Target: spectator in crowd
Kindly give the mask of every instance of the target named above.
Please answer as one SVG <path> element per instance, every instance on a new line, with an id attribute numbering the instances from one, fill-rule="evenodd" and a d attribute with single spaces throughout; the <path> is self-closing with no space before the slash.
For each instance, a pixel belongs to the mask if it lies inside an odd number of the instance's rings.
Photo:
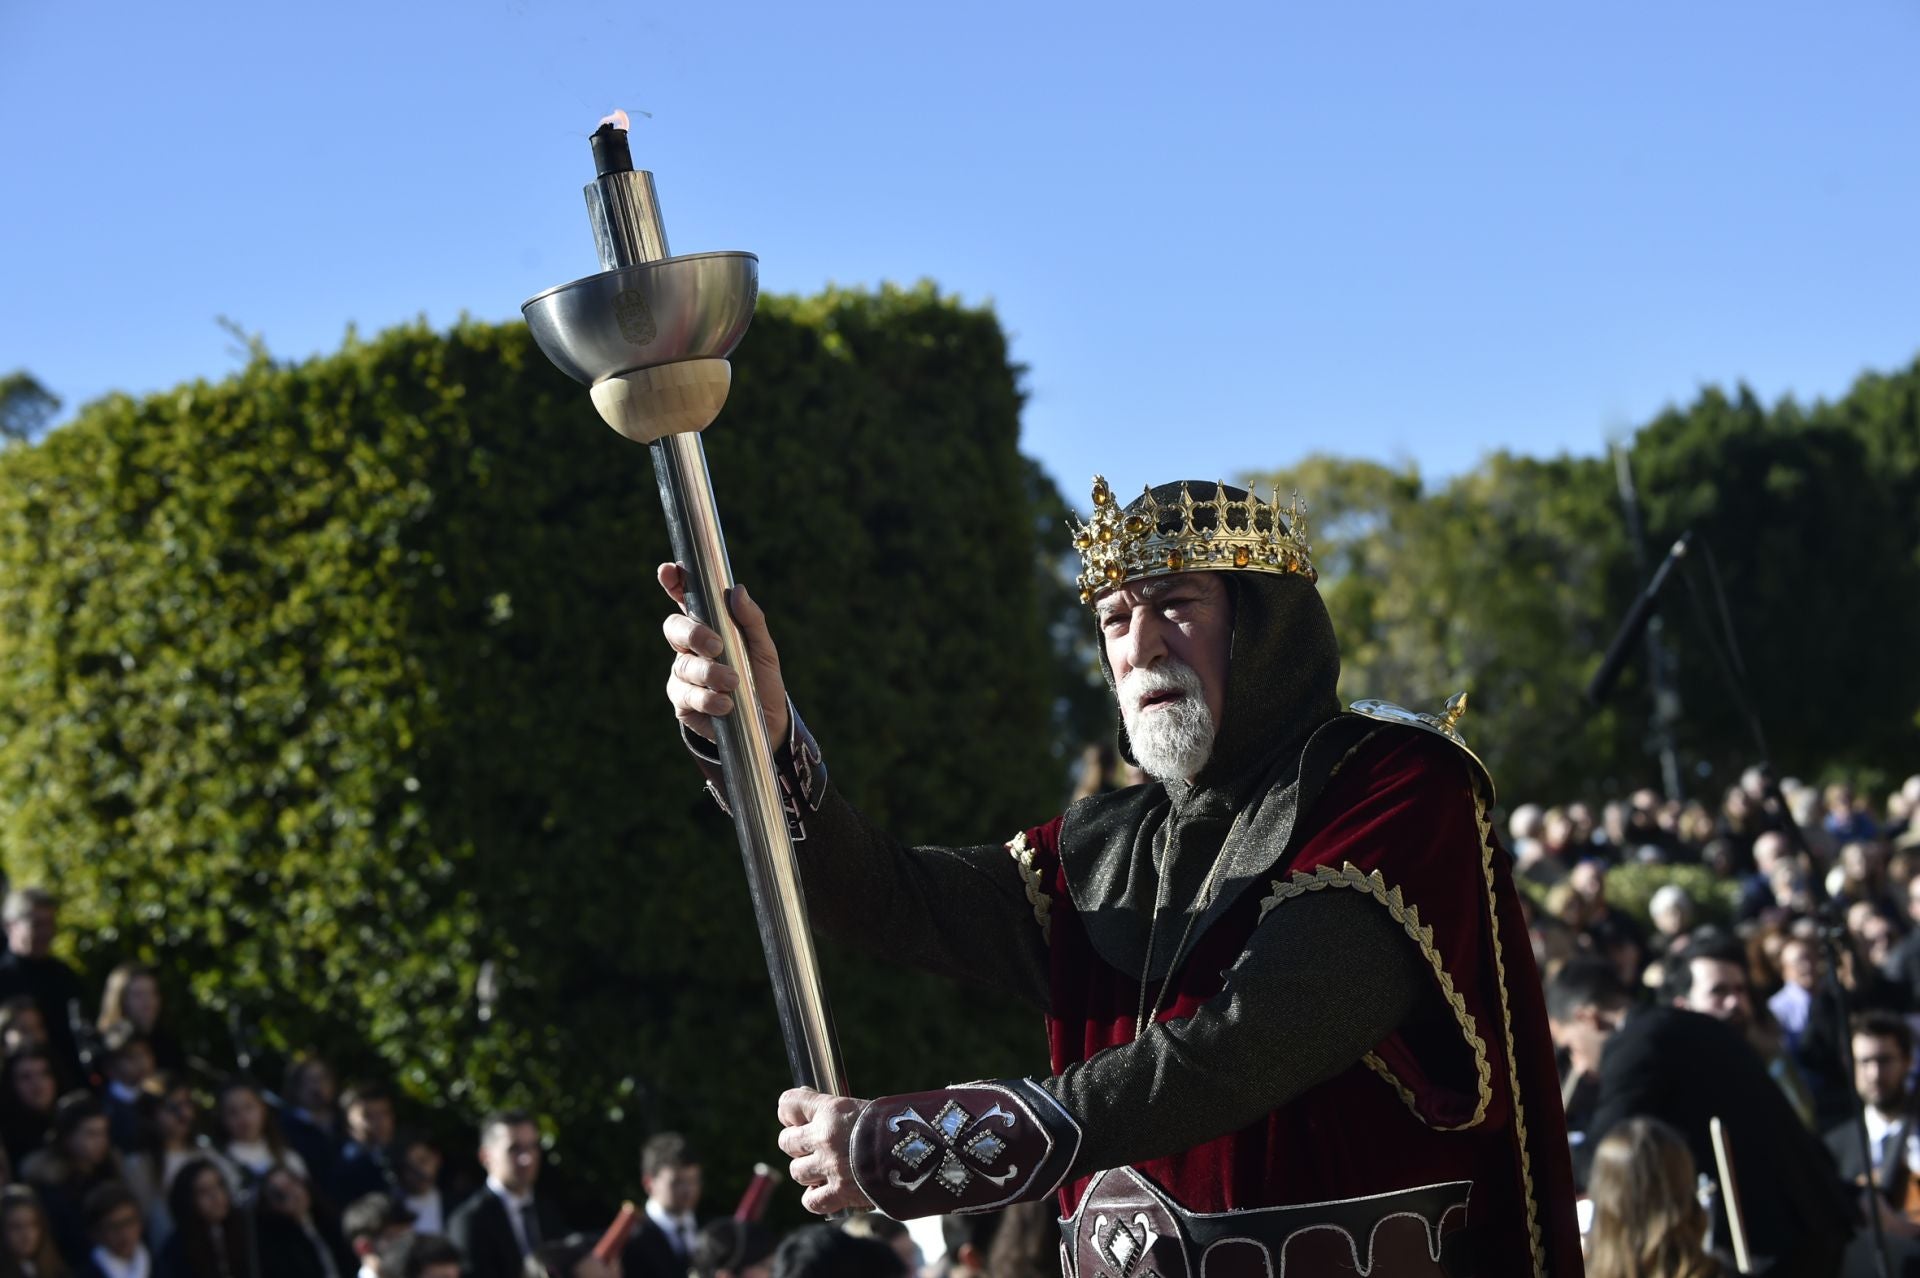
<path id="1" fill-rule="evenodd" d="M 1810 1020 L 1814 994 L 1819 982 L 1822 964 L 1817 942 L 1809 938 L 1792 936 L 1782 946 L 1780 954 L 1782 986 L 1768 1001 L 1768 1007 L 1784 1034 L 1788 1048 L 1797 1052 Z"/>
<path id="2" fill-rule="evenodd" d="M 486 1184 L 456 1209 L 449 1223 L 449 1235 L 464 1256 L 466 1278 L 521 1278 L 525 1259 L 547 1240 L 563 1237 L 567 1231 L 554 1208 L 535 1194 L 543 1157 L 540 1132 L 531 1116 L 521 1111 L 502 1111 L 488 1116 L 481 1125 L 479 1159 L 487 1173 Z"/>
<path id="3" fill-rule="evenodd" d="M 1709 1119 L 1723 1119 L 1740 1154 L 1739 1180 L 1750 1236 L 1756 1252 L 1771 1259 L 1775 1278 L 1831 1277 L 1853 1232 L 1853 1213 L 1824 1144 L 1803 1125 L 1742 1035 L 1714 1018 L 1664 1005 L 1635 1007 L 1609 964 L 1579 959 L 1563 968 L 1548 988 L 1548 1007 L 1556 1038 L 1599 1060 L 1599 1096 L 1583 1142 L 1574 1148 L 1576 1179 L 1588 1171 L 1594 1146 L 1629 1117 L 1660 1118 L 1683 1136 L 1698 1166 L 1712 1165 Z M 1716 1236 L 1726 1243 L 1724 1213 L 1715 1213 Z"/>
<path id="4" fill-rule="evenodd" d="M 694 1249 L 690 1278 L 770 1278 L 775 1241 L 770 1232 L 758 1223 L 737 1221 L 731 1218 L 720 1218 L 702 1227 Z"/>
<path id="5" fill-rule="evenodd" d="M 285 1168 L 309 1180 L 311 1172 L 302 1155 L 288 1145 L 265 1099 L 262 1089 L 249 1079 L 235 1077 L 224 1082 L 216 1096 L 214 1144 L 227 1160 L 241 1169 L 250 1188 L 274 1168 Z"/>
<path id="6" fill-rule="evenodd" d="M 604 1261 L 593 1253 L 595 1239 L 582 1235 L 574 1235 L 567 1238 L 542 1245 L 527 1261 L 524 1267 L 524 1278 L 621 1278 L 620 1260 Z"/>
<path id="7" fill-rule="evenodd" d="M 282 1096 L 284 1100 L 284 1132 L 287 1145 L 298 1152 L 304 1164 L 303 1174 L 313 1183 L 331 1185 L 343 1141 L 336 1106 L 336 1079 L 330 1065 L 315 1052 L 296 1054 L 287 1069 Z"/>
<path id="8" fill-rule="evenodd" d="M 1715 1018 L 1744 1036 L 1803 1123 L 1812 1129 L 1816 1121 L 1814 1097 L 1769 1015 L 1755 1013 L 1747 969 L 1745 948 L 1729 935 L 1710 933 L 1695 939 L 1667 961 L 1662 993 L 1673 1006 Z"/>
<path id="9" fill-rule="evenodd" d="M 1916 1171 L 1920 1171 L 1920 1130 L 1909 1080 L 1914 1061 L 1913 1032 L 1905 1018 L 1886 1012 L 1866 1012 L 1855 1017 L 1850 1028 L 1856 1087 L 1863 1104 L 1867 1140 L 1863 1151 L 1859 1121 L 1850 1119 L 1829 1128 L 1825 1140 L 1845 1183 L 1860 1187 L 1860 1209 L 1877 1213 L 1890 1248 L 1893 1272 L 1904 1273 L 1907 1265 L 1920 1265 L 1920 1230 L 1901 1211 Z M 1868 1274 L 1874 1270 L 1870 1231 L 1863 1231 L 1848 1252 L 1846 1272 Z M 1871 1154 L 1871 1172 L 1865 1158 Z"/>
<path id="10" fill-rule="evenodd" d="M 17 994 L 0 1001 L 0 1049 L 9 1054 L 27 1047 L 45 1048 L 49 1038 L 45 1020 L 31 995 Z"/>
<path id="11" fill-rule="evenodd" d="M 1697 1195 L 1695 1164 L 1685 1141 L 1667 1125 L 1650 1118 L 1631 1118 L 1617 1125 L 1595 1148 L 1589 1186 L 1594 1212 L 1587 1262 L 1587 1278 L 1720 1278 L 1726 1271 L 1704 1249 L 1708 1221 Z"/>
<path id="12" fill-rule="evenodd" d="M 135 1106 L 155 1076 L 155 1059 L 150 1045 L 132 1024 L 123 1022 L 107 1033 L 103 1038 L 102 1072 L 106 1082 L 104 1097 L 111 1139 L 115 1148 L 124 1152 L 133 1149 L 139 1142 L 139 1124 Z"/>
<path id="13" fill-rule="evenodd" d="M 75 1092 L 61 1098 L 56 1107 L 51 1144 L 29 1157 L 20 1167 L 21 1178 L 31 1184 L 39 1194 L 47 1212 L 55 1243 L 70 1265 L 75 1267 L 90 1249 L 85 1204 L 86 1196 L 99 1185 L 120 1182 L 118 1160 L 109 1139 L 108 1120 L 102 1103 L 90 1092 Z"/>
<path id="14" fill-rule="evenodd" d="M 156 975 L 149 966 L 136 962 L 122 962 L 110 972 L 104 990 L 96 1028 L 104 1039 L 120 1025 L 130 1025 L 150 1044 L 157 1069 L 172 1073 L 187 1069 L 188 1062 L 175 1036 L 162 1022 L 163 1002 Z"/>
<path id="15" fill-rule="evenodd" d="M 964 1215 L 946 1215 L 941 1218 L 941 1229 L 946 1251 L 936 1271 L 943 1278 L 988 1278 L 987 1257 L 1000 1223 L 1000 1217 L 996 1212 Z"/>
<path id="16" fill-rule="evenodd" d="M 156 1258 L 156 1278 L 274 1278 L 259 1269 L 253 1237 L 244 1213 L 237 1209 L 223 1172 L 210 1160 L 196 1159 L 184 1165 L 168 1190 L 168 1209 L 176 1229 Z"/>
<path id="17" fill-rule="evenodd" d="M 25 1185 L 11 1185 L 0 1191 L 0 1278 L 68 1278 L 69 1268 L 56 1247 L 45 1211 L 33 1190 Z"/>
<path id="18" fill-rule="evenodd" d="M 393 1095 L 383 1086 L 373 1083 L 358 1083 L 346 1089 L 339 1102 L 345 1121 L 347 1140 L 342 1147 L 335 1172 L 333 1194 L 336 1201 L 348 1201 L 377 1191 L 397 1196 L 401 1185 L 392 1165 L 390 1149 L 394 1141 L 396 1123 Z"/>
<path id="19" fill-rule="evenodd" d="M 1685 888 L 1676 883 L 1668 883 L 1656 890 L 1649 903 L 1649 913 L 1656 934 L 1650 940 L 1655 955 L 1665 956 L 1684 947 L 1695 922 L 1697 912 L 1693 900 Z"/>
<path id="20" fill-rule="evenodd" d="M 283 1166 L 269 1170 L 260 1183 L 257 1225 L 257 1245 L 262 1273 L 273 1278 L 346 1278 L 357 1271 L 357 1261 L 329 1231 L 323 1231 L 314 1216 L 312 1195 L 304 1179 Z"/>
<path id="21" fill-rule="evenodd" d="M 1908 931 L 1904 938 L 1897 942 L 1883 969 L 1888 978 L 1904 990 L 1906 1007 L 1920 1009 L 1920 868 L 1910 872 L 1900 884 L 1907 914 Z"/>
<path id="22" fill-rule="evenodd" d="M 462 1257 L 458 1248 L 447 1238 L 437 1235 L 420 1233 L 394 1244 L 380 1254 L 380 1278 L 463 1278 Z"/>
<path id="23" fill-rule="evenodd" d="M 643 1147 L 641 1157 L 642 1184 L 646 1193 L 645 1218 L 623 1252 L 622 1263 L 627 1278 L 683 1278 L 691 1264 L 698 1227 L 695 1216 L 702 1188 L 702 1168 L 686 1139 L 677 1132 L 661 1132 L 650 1138 Z"/>
<path id="24" fill-rule="evenodd" d="M 21 994 L 30 995 L 41 1013 L 47 1035 L 47 1044 L 63 1077 L 76 1082 L 85 1077 L 73 1028 L 73 1018 L 82 1010 L 84 994 L 79 977 L 71 967 L 50 952 L 58 932 L 58 905 L 56 897 L 42 889 L 29 887 L 8 892 L 0 912 L 10 950 L 0 957 L 0 1000 Z"/>
<path id="25" fill-rule="evenodd" d="M 54 1110 L 59 1094 L 56 1062 L 44 1047 L 26 1047 L 9 1054 L 0 1070 L 0 1141 L 13 1165 L 17 1167 L 45 1144 L 52 1127 Z"/>
<path id="26" fill-rule="evenodd" d="M 873 1239 L 858 1238 L 830 1225 L 820 1224 L 805 1227 L 788 1236 L 776 1250 L 772 1267 L 772 1278 L 910 1278 L 907 1267 L 890 1247 Z"/>
<path id="27" fill-rule="evenodd" d="M 1874 839 L 1878 833 L 1877 827 L 1863 805 L 1857 801 L 1851 786 L 1837 781 L 1826 788 L 1824 796 L 1824 813 L 1820 827 L 1837 843 Z"/>
<path id="28" fill-rule="evenodd" d="M 910 1273 L 919 1274 L 923 1266 L 923 1256 L 905 1225 L 877 1212 L 862 1212 L 851 1215 L 842 1224 L 842 1228 L 857 1237 L 869 1237 L 891 1246 L 907 1265 Z"/>
<path id="29" fill-rule="evenodd" d="M 401 1138 L 395 1146 L 398 1155 L 395 1169 L 399 1180 L 399 1195 L 403 1205 L 414 1215 L 416 1231 L 421 1234 L 441 1235 L 446 1232 L 448 1206 L 440 1181 L 444 1160 L 439 1148 L 422 1134 L 414 1133 Z"/>
<path id="30" fill-rule="evenodd" d="M 152 1258 L 142 1239 L 142 1214 L 138 1203 L 126 1186 L 114 1181 L 95 1187 L 87 1196 L 84 1206 L 89 1236 L 93 1245 L 83 1262 L 76 1267 L 77 1278 L 152 1278 Z"/>
<path id="31" fill-rule="evenodd" d="M 398 1245 L 404 1245 L 414 1237 L 415 1216 L 388 1194 L 376 1192 L 359 1197 L 349 1204 L 342 1216 L 342 1233 L 357 1266 L 355 1278 L 386 1278 L 382 1257 Z"/>
<path id="32" fill-rule="evenodd" d="M 1001 1219 L 988 1251 L 986 1272 L 994 1278 L 1057 1278 L 1060 1268 L 1059 1254 L 1060 1234 L 1053 1203 L 1047 1200 L 1014 1204 L 1000 1213 Z M 1588 834 L 1592 830 L 1589 817 Z"/>
<path id="33" fill-rule="evenodd" d="M 1100 742 L 1086 746 L 1076 767 L 1075 780 L 1069 801 L 1076 802 L 1083 798 L 1107 792 L 1115 788 L 1113 778 L 1118 761 L 1117 753 L 1111 742 Z"/>
<path id="34" fill-rule="evenodd" d="M 167 1189 L 178 1172 L 190 1161 L 205 1160 L 215 1164 L 227 1180 L 230 1192 L 237 1193 L 247 1181 L 240 1169 L 220 1154 L 198 1130 L 199 1106 L 192 1089 L 176 1077 L 162 1076 L 138 1100 L 136 1110 L 140 1134 L 134 1148 L 121 1156 L 122 1179 L 141 1205 L 148 1243 L 158 1253 L 175 1228 L 168 1207 Z"/>

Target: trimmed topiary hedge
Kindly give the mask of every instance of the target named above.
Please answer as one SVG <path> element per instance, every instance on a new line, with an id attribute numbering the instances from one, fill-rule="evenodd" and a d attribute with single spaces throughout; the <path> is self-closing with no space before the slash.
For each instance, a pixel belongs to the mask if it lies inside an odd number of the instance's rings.
<path id="1" fill-rule="evenodd" d="M 601 425 L 581 389 L 547 366 L 520 326 L 463 323 L 447 334 L 403 327 L 295 367 L 257 358 L 230 380 L 99 402 L 39 443 L 0 455 L 0 853 L 15 882 L 46 881 L 63 894 L 76 959 L 97 973 L 124 956 L 148 958 L 201 1009 L 203 1040 L 236 1008 L 274 1049 L 316 1042 L 353 1070 L 380 1069 L 417 1098 L 473 1115 L 494 1103 L 527 1103 L 545 1116 L 572 1186 L 595 1200 L 635 1189 L 637 1145 L 656 1126 L 684 1128 L 705 1146 L 717 1204 L 773 1146 L 772 1104 L 786 1071 L 731 827 L 704 799 L 661 694 L 667 665 L 653 567 L 668 547 L 645 454 Z M 1057 671 L 1038 597 L 1030 478 L 1017 448 L 1020 390 L 995 318 L 922 289 L 767 299 L 735 361 L 736 389 L 707 443 L 737 573 L 774 617 L 791 687 L 843 788 L 878 821 L 913 839 L 997 840 L 1058 810 L 1064 779 L 1053 731 Z M 867 1094 L 1039 1065 L 1044 1045 L 1032 1017 L 986 997 L 829 953 L 829 981 L 855 1086 Z M 475 982 L 490 961 L 499 993 L 483 1007 Z"/>

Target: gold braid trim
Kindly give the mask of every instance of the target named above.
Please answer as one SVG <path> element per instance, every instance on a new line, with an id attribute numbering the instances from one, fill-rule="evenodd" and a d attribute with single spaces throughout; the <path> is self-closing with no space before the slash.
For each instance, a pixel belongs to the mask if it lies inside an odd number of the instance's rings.
<path id="1" fill-rule="evenodd" d="M 1026 897 L 1033 910 L 1034 916 L 1043 934 L 1043 942 L 1050 944 L 1050 920 L 1051 898 L 1042 888 L 1043 872 L 1035 862 L 1037 850 L 1029 844 L 1024 831 L 1004 846 L 1014 859 L 1024 882 Z"/>
<path id="2" fill-rule="evenodd" d="M 1491 1069 L 1484 1040 L 1477 1032 L 1472 1014 L 1468 1011 L 1464 995 L 1458 992 L 1433 943 L 1433 928 L 1421 924 L 1417 907 L 1406 904 L 1398 887 L 1389 890 L 1380 872 L 1364 873 L 1349 862 L 1337 869 L 1323 865 L 1312 871 L 1295 871 L 1287 881 L 1273 881 L 1274 893 L 1261 902 L 1260 919 L 1279 904 L 1309 892 L 1337 887 L 1363 891 L 1384 906 L 1396 922 L 1400 923 L 1430 963 L 1441 990 L 1474 1057 L 1477 1080 L 1477 1104 L 1471 1119 L 1453 1126 L 1435 1124 L 1420 1112 L 1413 1093 L 1376 1054 L 1368 1053 L 1364 1059 L 1367 1066 L 1390 1083 L 1419 1120 L 1440 1131 L 1466 1130 L 1481 1124 L 1491 1100 Z"/>
<path id="3" fill-rule="evenodd" d="M 1526 1217 L 1536 1278 L 1545 1278 L 1546 1260 L 1536 1203 L 1527 1130 L 1508 995 L 1502 942 L 1500 938 L 1494 870 L 1495 843 L 1486 797 L 1478 777 L 1469 770 L 1479 836 L 1482 848 L 1482 862 L 1488 905 L 1488 925 L 1491 931 L 1495 969 L 1510 1077 L 1515 1134 L 1519 1147 L 1522 1187 L 1526 1205 Z"/>

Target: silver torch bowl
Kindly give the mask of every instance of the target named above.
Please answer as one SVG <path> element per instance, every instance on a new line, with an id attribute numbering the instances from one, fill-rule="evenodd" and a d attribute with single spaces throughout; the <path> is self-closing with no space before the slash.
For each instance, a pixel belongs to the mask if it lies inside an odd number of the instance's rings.
<path id="1" fill-rule="evenodd" d="M 743 252 L 714 252 L 672 257 L 590 276 L 538 293 L 521 307 L 535 342 L 554 364 L 580 382 L 591 386 L 613 376 L 682 361 L 728 357 L 751 323 L 757 299 L 757 256 Z"/>

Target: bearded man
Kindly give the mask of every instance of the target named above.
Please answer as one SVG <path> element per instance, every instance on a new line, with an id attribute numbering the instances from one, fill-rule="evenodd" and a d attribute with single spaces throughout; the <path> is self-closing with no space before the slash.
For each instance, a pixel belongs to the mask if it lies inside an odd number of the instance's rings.
<path id="1" fill-rule="evenodd" d="M 814 923 L 821 931 L 899 960 L 1017 994 L 1046 1013 L 1050 1072 L 864 1101 L 793 1089 L 779 1100 L 780 1144 L 813 1212 L 873 1207 L 897 1218 L 990 1210 L 1057 1192 L 1063 1211 L 1063 1262 L 1070 1278 L 1194 1278 L 1361 1273 L 1373 1278 L 1580 1273 L 1567 1142 L 1539 984 L 1506 855 L 1490 827 L 1491 783 L 1454 728 L 1463 703 L 1436 717 L 1369 702 L 1343 714 L 1335 695 L 1339 656 L 1299 516 L 1226 485 L 1163 484 L 1121 509 L 1097 478 L 1092 519 L 1076 530 L 1083 600 L 1094 606 L 1104 667 L 1123 716 L 1122 752 L 1151 782 L 1078 801 L 1062 815 L 987 847 L 905 847 L 865 822 L 830 783 L 822 752 L 791 709 L 763 612 L 738 589 L 728 601 L 753 661 Z M 709 716 L 730 713 L 736 680 L 712 631 L 679 614 L 663 626 L 675 656 L 668 697 L 719 799 Z M 661 585 L 682 600 L 680 570 L 663 564 Z"/>

